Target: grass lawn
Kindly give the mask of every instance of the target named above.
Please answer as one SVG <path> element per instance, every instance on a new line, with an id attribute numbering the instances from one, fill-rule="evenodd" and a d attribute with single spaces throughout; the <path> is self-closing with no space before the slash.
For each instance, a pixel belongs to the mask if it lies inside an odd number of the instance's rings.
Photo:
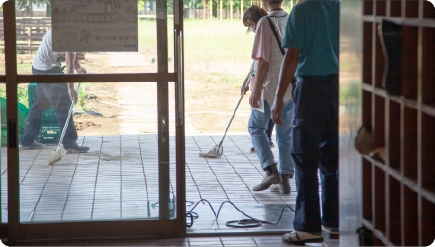
<path id="1" fill-rule="evenodd" d="M 243 26 L 241 19 L 227 20 L 218 20 L 184 19 L 184 37 L 185 71 L 187 79 L 192 75 L 201 75 L 209 78 L 205 81 L 214 81 L 218 80 L 224 83 L 231 83 L 240 86 L 249 69 L 252 60 L 250 58 L 254 36 L 252 33 L 246 34 L 247 28 Z M 146 48 L 144 54 L 148 60 L 157 57 L 157 47 L 156 22 L 153 20 L 139 20 L 139 45 Z M 172 32 L 173 22 L 168 22 L 168 53 L 169 58 L 173 58 L 174 51 L 173 42 L 174 36 Z"/>

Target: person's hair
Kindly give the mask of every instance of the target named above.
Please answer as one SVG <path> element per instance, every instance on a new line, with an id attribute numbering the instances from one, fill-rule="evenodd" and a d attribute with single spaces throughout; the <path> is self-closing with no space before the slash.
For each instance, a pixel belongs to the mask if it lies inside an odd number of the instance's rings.
<path id="1" fill-rule="evenodd" d="M 249 27 L 249 20 L 254 22 L 255 24 L 254 28 L 255 27 L 259 20 L 263 17 L 267 15 L 268 15 L 267 11 L 259 6 L 255 5 L 252 5 L 244 12 L 243 17 L 243 23 L 245 27 Z"/>
<path id="2" fill-rule="evenodd" d="M 266 0 L 269 4 L 273 4 L 282 3 L 282 0 Z"/>

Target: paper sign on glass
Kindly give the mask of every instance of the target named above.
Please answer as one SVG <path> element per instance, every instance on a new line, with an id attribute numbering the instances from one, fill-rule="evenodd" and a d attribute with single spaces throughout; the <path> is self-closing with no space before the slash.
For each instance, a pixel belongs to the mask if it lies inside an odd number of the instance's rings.
<path id="1" fill-rule="evenodd" d="M 125 51 L 138 52 L 138 15 L 137 0 L 52 0 L 52 27 L 53 51 L 58 52 L 91 52 L 98 51 L 102 52 Z"/>

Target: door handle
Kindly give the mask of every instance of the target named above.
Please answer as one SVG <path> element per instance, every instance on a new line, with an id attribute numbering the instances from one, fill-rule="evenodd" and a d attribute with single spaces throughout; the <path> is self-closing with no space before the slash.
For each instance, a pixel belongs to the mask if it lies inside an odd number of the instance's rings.
<path id="1" fill-rule="evenodd" d="M 176 126 L 179 127 L 184 125 L 184 88 L 183 73 L 184 71 L 182 61 L 183 63 L 183 51 L 182 46 L 183 48 L 183 43 L 182 30 L 179 30 L 175 29 L 176 44 L 175 46 L 176 60 L 177 66 L 176 64 L 175 72 L 177 73 L 176 92 L 177 111 L 176 114 L 177 114 L 176 119 Z"/>

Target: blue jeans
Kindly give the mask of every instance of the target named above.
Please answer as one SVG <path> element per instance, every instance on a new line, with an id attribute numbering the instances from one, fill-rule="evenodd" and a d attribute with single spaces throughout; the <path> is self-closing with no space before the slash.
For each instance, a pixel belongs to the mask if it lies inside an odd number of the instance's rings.
<path id="1" fill-rule="evenodd" d="M 267 129 L 269 120 L 271 117 L 270 107 L 266 101 L 264 101 L 264 113 L 256 110 L 251 110 L 251 115 L 248 124 L 248 129 L 251 136 L 251 140 L 261 164 L 262 169 L 264 170 L 269 166 L 276 163 L 270 145 L 269 140 L 265 131 Z M 280 174 L 294 174 L 294 166 L 291 157 L 291 122 L 293 115 L 293 103 L 290 99 L 284 106 L 282 117 L 283 127 L 276 125 L 276 141 L 279 148 L 279 159 L 278 166 Z"/>

